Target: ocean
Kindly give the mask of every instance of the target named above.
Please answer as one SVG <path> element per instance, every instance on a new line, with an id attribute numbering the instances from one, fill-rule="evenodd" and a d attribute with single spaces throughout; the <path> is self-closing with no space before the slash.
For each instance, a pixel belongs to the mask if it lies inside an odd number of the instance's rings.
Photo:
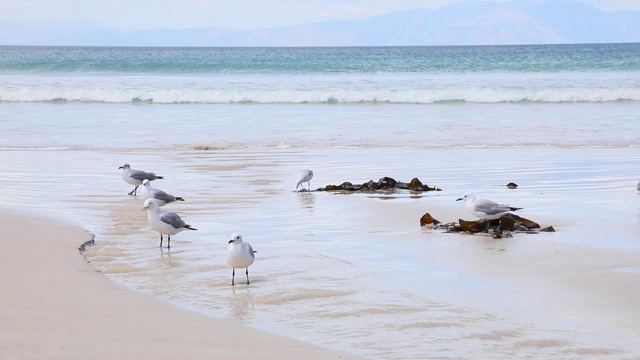
<path id="1" fill-rule="evenodd" d="M 263 329 L 378 359 L 475 359 L 480 358 L 631 359 L 640 357 L 640 294 L 635 289 L 640 276 L 640 196 L 635 192 L 640 175 L 640 44 L 587 44 L 579 45 L 329 48 L 0 47 L 0 205 L 64 218 L 94 233 L 96 244 L 83 253 L 91 264 L 111 280 L 160 299 L 207 315 L 235 319 Z M 420 226 L 419 219 L 426 211 L 442 222 L 474 219 L 456 199 L 466 192 L 525 209 L 517 213 L 557 231 L 498 239 L 480 235 L 452 234 Z M 171 249 L 159 248 L 159 235 L 149 229 L 141 198 L 127 195 L 133 188 L 122 180 L 118 169 L 123 163 L 164 176 L 151 185 L 187 200 L 165 206 L 198 230 L 172 235 Z M 314 170 L 311 189 L 346 181 L 360 183 L 388 176 L 405 183 L 415 177 L 441 191 L 425 192 L 395 191 L 375 193 L 295 192 L 295 175 L 305 167 Z M 230 234 L 237 232 L 258 251 L 250 269 L 251 285 L 232 286 L 225 253 Z M 507 189 L 508 182 L 518 183 L 518 189 Z"/>

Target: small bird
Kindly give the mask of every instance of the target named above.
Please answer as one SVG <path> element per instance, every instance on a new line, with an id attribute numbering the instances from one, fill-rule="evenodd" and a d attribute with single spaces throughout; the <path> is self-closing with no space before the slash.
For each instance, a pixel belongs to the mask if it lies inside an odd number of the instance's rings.
<path id="1" fill-rule="evenodd" d="M 302 184 L 306 182 L 308 186 L 310 192 L 310 181 L 313 177 L 313 171 L 306 169 L 300 172 L 297 179 L 296 191 L 297 191 L 301 184 Z"/>
<path id="2" fill-rule="evenodd" d="M 120 165 L 122 179 L 129 184 L 136 186 L 128 195 L 136 195 L 137 189 L 142 183 L 146 178 L 150 181 L 158 179 L 163 179 L 163 176 L 159 176 L 152 172 L 147 172 L 139 170 L 133 170 L 127 162 L 121 166 Z"/>
<path id="3" fill-rule="evenodd" d="M 177 201 L 184 201 L 183 197 L 176 197 L 165 192 L 159 189 L 151 187 L 150 181 L 148 179 L 144 179 L 142 183 L 142 195 L 143 199 L 154 198 L 157 202 L 158 206 L 163 206 L 169 203 Z"/>
<path id="4" fill-rule="evenodd" d="M 639 195 L 640 193 L 640 181 L 637 186 L 637 191 Z"/>
<path id="5" fill-rule="evenodd" d="M 237 233 L 233 233 L 228 243 L 227 256 L 227 263 L 233 268 L 232 275 L 232 285 L 235 285 L 235 268 L 245 268 L 246 270 L 247 285 L 250 284 L 248 272 L 248 267 L 254 263 L 256 250 L 255 252 L 249 243 L 243 242 L 242 236 Z"/>
<path id="6" fill-rule="evenodd" d="M 482 199 L 477 199 L 473 193 L 465 193 L 462 198 L 459 198 L 455 201 L 465 200 L 465 206 L 470 213 L 475 216 L 482 219 L 489 220 L 496 219 L 511 211 L 516 211 L 522 209 L 522 208 L 511 207 L 507 205 L 502 205 L 490 200 Z"/>
<path id="7" fill-rule="evenodd" d="M 168 243 L 167 248 L 170 248 L 170 235 L 174 235 L 186 229 L 193 230 L 197 230 L 184 222 L 179 215 L 173 212 L 169 212 L 159 208 L 157 201 L 154 199 L 150 198 L 145 200 L 143 209 L 147 209 L 149 227 L 154 230 L 160 232 L 160 247 L 162 247 L 163 239 L 163 234 L 168 235 Z"/>

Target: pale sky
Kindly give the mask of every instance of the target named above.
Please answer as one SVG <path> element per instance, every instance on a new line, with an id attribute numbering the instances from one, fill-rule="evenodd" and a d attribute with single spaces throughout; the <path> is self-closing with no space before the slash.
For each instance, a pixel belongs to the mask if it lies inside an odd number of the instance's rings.
<path id="1" fill-rule="evenodd" d="M 426 8 L 438 8 L 461 0 L 0 0 L 0 22 L 27 22 L 52 20 L 89 22 L 119 30 L 136 30 L 140 29 L 214 27 L 236 29 L 254 29 L 287 26 L 333 19 L 362 19 L 403 9 Z M 578 2 L 589 3 L 607 11 L 624 10 L 640 10 L 640 0 L 574 0 Z M 485 0 L 465 0 L 469 1 L 487 1 Z"/>

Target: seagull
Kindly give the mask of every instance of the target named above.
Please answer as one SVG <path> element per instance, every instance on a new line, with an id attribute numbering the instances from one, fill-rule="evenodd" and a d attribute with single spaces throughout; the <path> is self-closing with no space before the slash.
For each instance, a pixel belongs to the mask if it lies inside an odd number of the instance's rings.
<path id="1" fill-rule="evenodd" d="M 639 195 L 640 193 L 640 181 L 637 186 L 637 191 Z"/>
<path id="2" fill-rule="evenodd" d="M 237 233 L 233 233 L 228 243 L 227 256 L 227 263 L 233 268 L 232 275 L 232 285 L 235 285 L 234 278 L 235 280 L 235 268 L 246 268 L 247 285 L 249 284 L 248 267 L 255 262 L 255 252 L 250 244 L 243 241 L 242 236 Z"/>
<path id="3" fill-rule="evenodd" d="M 127 162 L 121 166 L 120 165 L 122 179 L 129 184 L 136 186 L 128 195 L 136 195 L 137 188 L 146 178 L 150 181 L 158 179 L 163 179 L 163 176 L 159 176 L 152 172 L 151 173 L 138 170 L 133 170 Z"/>
<path id="4" fill-rule="evenodd" d="M 145 200 L 143 209 L 146 209 L 148 214 L 148 222 L 150 227 L 160 233 L 160 247 L 162 247 L 163 239 L 163 234 L 168 234 L 168 243 L 167 248 L 170 248 L 170 235 L 174 235 L 186 229 L 193 230 L 197 230 L 184 222 L 179 215 L 173 212 L 169 212 L 159 208 L 157 201 L 154 199 L 150 198 Z"/>
<path id="5" fill-rule="evenodd" d="M 302 184 L 306 182 L 308 184 L 309 190 L 310 192 L 310 181 L 313 177 L 313 171 L 306 169 L 300 172 L 298 176 L 297 181 L 296 192 L 301 185 Z"/>
<path id="6" fill-rule="evenodd" d="M 511 207 L 507 205 L 502 205 L 490 200 L 482 199 L 477 199 L 473 193 L 465 193 L 462 198 L 458 198 L 456 201 L 465 200 L 465 206 L 470 213 L 475 216 L 482 219 L 487 220 L 497 219 L 509 212 L 523 209 L 521 208 Z"/>
<path id="7" fill-rule="evenodd" d="M 149 179 L 144 179 L 142 183 L 142 195 L 143 199 L 154 198 L 160 207 L 172 202 L 179 201 L 184 201 L 183 197 L 176 197 L 165 192 L 159 189 L 152 188 Z"/>

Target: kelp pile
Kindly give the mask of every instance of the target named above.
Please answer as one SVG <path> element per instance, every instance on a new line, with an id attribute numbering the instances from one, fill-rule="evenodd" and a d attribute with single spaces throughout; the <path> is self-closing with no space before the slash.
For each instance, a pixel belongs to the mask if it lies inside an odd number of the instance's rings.
<path id="1" fill-rule="evenodd" d="M 495 238 L 510 237 L 512 233 L 519 232 L 533 234 L 540 232 L 556 232 L 552 225 L 542 228 L 538 223 L 520 216 L 508 213 L 497 219 L 489 220 L 482 219 L 474 221 L 467 221 L 459 218 L 458 222 L 443 223 L 432 217 L 429 213 L 425 213 L 420 220 L 420 226 L 428 226 L 434 229 L 443 230 L 448 233 L 464 233 L 475 234 L 479 233 L 490 234 Z"/>
<path id="2" fill-rule="evenodd" d="M 384 190 L 384 191 L 397 189 L 415 191 L 419 192 L 426 191 L 441 191 L 441 189 L 423 184 L 418 178 L 414 178 L 410 181 L 406 183 L 397 181 L 390 177 L 384 177 L 376 181 L 371 180 L 362 184 L 354 184 L 350 182 L 344 182 L 339 185 L 329 185 L 319 188 L 314 191 L 339 191 L 368 192 Z"/>

